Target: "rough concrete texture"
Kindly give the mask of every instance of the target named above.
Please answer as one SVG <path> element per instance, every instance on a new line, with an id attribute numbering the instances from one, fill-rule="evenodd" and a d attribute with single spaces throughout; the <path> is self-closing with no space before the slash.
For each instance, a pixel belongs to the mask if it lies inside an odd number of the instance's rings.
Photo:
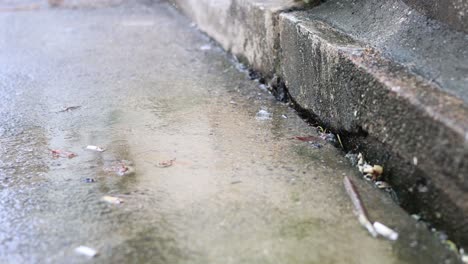
<path id="1" fill-rule="evenodd" d="M 443 1 L 437 0 L 402 0 L 409 5 L 431 18 L 438 20 L 447 24 L 453 28 L 460 31 L 468 32 L 468 1 L 464 0 L 447 0 Z"/>
<path id="2" fill-rule="evenodd" d="M 278 13 L 283 10 L 287 10 L 300 7 L 301 1 L 283 0 L 259 0 L 255 1 L 241 0 L 173 0 L 176 5 L 197 24 L 198 28 L 220 43 L 223 48 L 235 55 L 244 63 L 248 64 L 252 68 L 261 72 L 268 77 L 274 74 L 277 63 L 278 49 L 276 31 L 276 21 Z"/>
<path id="3" fill-rule="evenodd" d="M 287 105 L 279 102 L 238 70 L 222 51 L 198 31 L 190 27 L 190 22 L 164 2 L 149 5 L 132 2 L 121 6 L 90 8 L 60 8 L 0 13 L 0 61 L 0 211 L 0 263 L 323 263 L 458 263 L 456 258 L 421 222 L 417 222 L 392 202 L 386 193 L 358 180 L 358 173 L 337 150 L 325 141 Z M 378 220 L 398 231 L 401 235 L 396 242 L 373 238 L 360 226 L 342 184 L 344 174 L 354 179 L 372 220 Z M 92 260 L 73 252 L 80 244 L 95 248 L 100 254 Z M 52 157 L 50 149 L 71 151 L 79 155 L 71 159 Z M 99 201 L 103 195 L 117 196 L 124 200 L 124 204 L 109 204 Z M 120 177 L 115 170 L 124 162 L 135 172 Z M 95 152 L 84 149 L 89 144 L 104 146 L 107 151 Z M 293 138 L 297 136 L 314 136 L 315 145 Z M 157 163 L 176 158 L 173 166 L 162 168 Z M 267 118 L 258 118 L 259 109 L 270 113 Z M 82 106 L 75 110 L 61 111 L 65 106 Z M 85 178 L 93 178 L 97 182 L 86 182 Z"/>
<path id="4" fill-rule="evenodd" d="M 219 5 L 209 2 L 198 12 L 185 11 L 207 33 L 229 50 L 234 51 L 228 44 L 247 37 L 263 39 L 267 36 L 255 30 L 269 31 L 269 36 L 281 38 L 263 41 L 263 49 L 256 49 L 249 46 L 236 50 L 233 54 L 246 58 L 255 69 L 259 69 L 269 77 L 275 69 L 285 81 L 290 94 L 298 106 L 308 111 L 328 127 L 347 136 L 346 143 L 365 152 L 372 161 L 381 163 L 385 166 L 386 176 L 398 189 L 404 205 L 411 213 L 419 213 L 436 225 L 448 230 L 455 241 L 468 245 L 468 204 L 464 201 L 468 200 L 468 107 L 467 76 L 468 48 L 466 35 L 451 30 L 446 26 L 431 20 L 399 1 L 384 1 L 365 0 L 361 1 L 328 1 L 308 11 L 292 12 L 287 8 L 275 7 L 276 13 L 265 9 L 252 9 L 253 4 L 240 1 L 224 1 L 224 7 L 234 6 L 237 14 L 241 14 L 245 17 L 261 17 L 279 15 L 281 21 L 267 24 L 251 18 L 247 26 L 242 23 L 232 23 L 235 32 L 243 32 L 237 35 L 225 31 L 226 23 L 231 23 L 226 12 L 210 11 Z M 196 4 L 179 0 L 179 6 L 184 10 L 197 9 Z M 258 58 L 273 58 L 266 63 Z M 275 68 L 271 63 L 277 61 Z"/>

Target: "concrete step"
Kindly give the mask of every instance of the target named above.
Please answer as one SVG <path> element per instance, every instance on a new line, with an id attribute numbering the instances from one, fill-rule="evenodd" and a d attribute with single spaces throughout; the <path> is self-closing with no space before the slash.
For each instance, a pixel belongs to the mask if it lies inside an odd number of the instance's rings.
<path id="1" fill-rule="evenodd" d="M 341 135 L 348 150 L 362 151 L 370 161 L 384 165 L 386 179 L 396 187 L 403 206 L 411 213 L 418 213 L 436 226 L 445 229 L 452 239 L 468 247 L 468 105 L 468 92 L 466 88 L 468 81 L 468 39 L 466 35 L 429 19 L 401 2 L 394 0 L 383 3 L 374 0 L 352 1 L 330 1 L 307 10 L 297 2 L 272 0 L 244 1 L 175 0 L 180 9 L 196 22 L 199 28 L 221 44 L 226 49 L 254 69 L 259 71 L 268 79 L 275 75 L 281 76 L 296 107 L 305 110 L 322 125 Z"/>

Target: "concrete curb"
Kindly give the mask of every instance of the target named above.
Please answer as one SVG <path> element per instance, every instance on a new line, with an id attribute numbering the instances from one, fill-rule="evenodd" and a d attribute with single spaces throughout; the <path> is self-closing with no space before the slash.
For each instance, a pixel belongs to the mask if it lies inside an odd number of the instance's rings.
<path id="1" fill-rule="evenodd" d="M 246 1 L 174 0 L 180 9 L 198 24 L 199 28 L 221 44 L 227 50 L 240 58 L 251 67 L 260 72 L 268 79 L 277 74 L 282 78 L 292 99 L 298 107 L 311 113 L 322 124 L 346 137 L 346 147 L 363 152 L 370 161 L 384 165 L 387 180 L 397 188 L 398 193 L 403 199 L 403 205 L 409 212 L 422 214 L 424 218 L 447 231 L 452 239 L 468 247 L 468 142 L 468 103 L 447 90 L 439 83 L 456 86 L 465 81 L 461 75 L 458 82 L 436 82 L 431 81 L 432 67 L 420 75 L 402 63 L 400 59 L 411 60 L 411 56 L 392 56 L 392 50 L 386 51 L 371 38 L 361 38 L 349 31 L 339 30 L 332 11 L 324 18 L 314 14 L 314 9 L 304 12 L 290 12 L 301 7 L 296 2 L 275 0 L 263 1 Z M 361 31 L 375 30 L 375 23 L 369 26 L 363 22 Z M 459 60 L 459 64 L 468 63 L 463 56 Z M 445 36 L 452 36 L 448 28 Z M 418 23 L 423 24 L 423 18 L 418 18 Z M 411 30 L 411 23 L 406 26 Z"/>
<path id="2" fill-rule="evenodd" d="M 198 26 L 203 31 L 219 43 L 224 49 L 237 57 L 241 62 L 249 65 L 256 70 L 262 73 L 266 77 L 272 77 L 277 71 L 279 48 L 278 44 L 279 40 L 277 26 L 278 16 L 281 12 L 301 8 L 302 4 L 288 0 L 264 1 L 250 1 L 240 0 L 236 1 L 226 0 L 173 0 L 179 9 L 193 20 Z"/>

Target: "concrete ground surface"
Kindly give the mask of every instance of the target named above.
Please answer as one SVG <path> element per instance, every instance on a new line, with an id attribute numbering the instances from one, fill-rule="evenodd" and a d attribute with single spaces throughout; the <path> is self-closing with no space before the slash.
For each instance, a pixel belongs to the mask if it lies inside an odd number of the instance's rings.
<path id="1" fill-rule="evenodd" d="M 286 105 L 276 101 L 262 86 L 248 78 L 240 65 L 233 63 L 222 50 L 212 43 L 166 2 L 121 4 L 117 1 L 101 2 L 96 6 L 90 1 L 50 8 L 42 4 L 34 8 L 22 8 L 26 1 L 5 1 L 0 13 L 0 254 L 1 263 L 197 263 L 457 263 L 458 259 L 422 224 L 415 221 L 393 202 L 388 194 L 359 179 L 359 174 L 335 147 L 320 139 L 314 140 L 313 144 L 294 139 L 298 136 L 318 136 L 316 130 L 305 123 Z M 345 174 L 354 180 L 372 219 L 382 222 L 398 231 L 401 237 L 395 242 L 371 237 L 359 224 L 342 183 Z M 100 254 L 91 260 L 73 251 L 81 245 L 96 249 Z M 51 150 L 75 152 L 76 157 L 53 157 Z M 100 200 L 105 195 L 119 197 L 124 203 L 112 204 Z M 105 152 L 86 151 L 87 144 L 105 147 Z M 123 176 L 117 174 L 123 163 L 131 170 Z M 167 160 L 173 160 L 172 166 L 162 167 Z M 90 177 L 96 182 L 85 182 Z"/>

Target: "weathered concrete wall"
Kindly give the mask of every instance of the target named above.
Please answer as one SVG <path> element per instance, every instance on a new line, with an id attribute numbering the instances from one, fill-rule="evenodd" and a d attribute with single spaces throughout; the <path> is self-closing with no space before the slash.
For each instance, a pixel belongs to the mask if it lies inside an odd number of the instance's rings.
<path id="1" fill-rule="evenodd" d="M 468 32 L 468 1 L 464 0 L 402 0 L 410 6 L 429 17 L 440 21 L 447 24 L 451 27 L 457 30 Z"/>

